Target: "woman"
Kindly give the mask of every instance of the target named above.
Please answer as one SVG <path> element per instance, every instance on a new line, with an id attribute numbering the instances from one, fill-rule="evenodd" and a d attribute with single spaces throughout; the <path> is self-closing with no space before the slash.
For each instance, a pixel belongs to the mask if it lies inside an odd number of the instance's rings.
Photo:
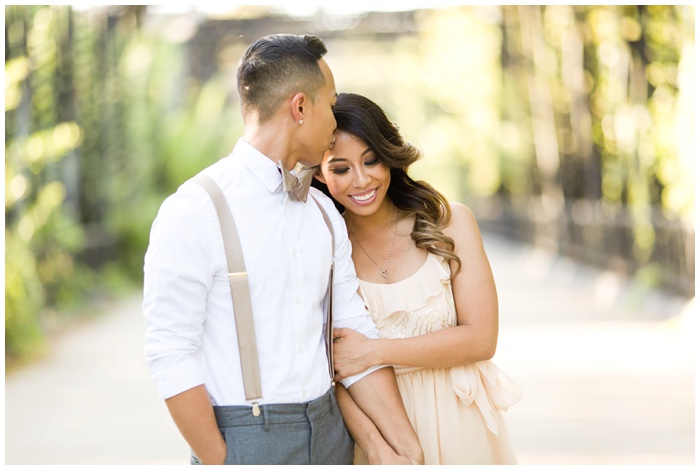
<path id="1" fill-rule="evenodd" d="M 413 180 L 407 173 L 408 167 L 420 157 L 420 152 L 404 140 L 379 106 L 362 95 L 339 94 L 334 111 L 337 123 L 335 144 L 325 155 L 315 185 L 332 197 L 344 216 L 352 246 L 352 256 L 360 282 L 360 292 L 382 334 L 382 340 L 369 340 L 347 329 L 334 330 L 334 362 L 338 379 L 378 364 L 394 364 L 403 401 L 423 448 L 426 464 L 516 464 L 516 458 L 501 412 L 520 399 L 520 390 L 488 360 L 495 354 L 498 332 L 498 302 L 494 281 L 475 218 L 466 206 L 448 201 L 427 183 Z M 337 395 L 347 426 L 357 443 L 355 463 L 379 462 L 387 447 L 373 424 L 354 403 L 346 390 L 338 386 Z"/>

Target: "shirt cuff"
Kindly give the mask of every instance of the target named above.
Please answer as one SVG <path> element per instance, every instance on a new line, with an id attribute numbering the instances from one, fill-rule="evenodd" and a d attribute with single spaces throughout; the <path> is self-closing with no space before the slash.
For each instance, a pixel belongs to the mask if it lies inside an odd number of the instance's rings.
<path id="1" fill-rule="evenodd" d="M 165 371 L 153 374 L 152 378 L 155 384 L 158 395 L 163 399 L 167 399 L 205 383 L 199 365 L 194 361 L 190 361 L 180 364 Z"/>
<path id="2" fill-rule="evenodd" d="M 373 366 L 361 373 L 341 379 L 340 382 L 346 389 L 352 385 L 366 376 L 374 372 L 375 371 L 384 367 L 388 367 L 388 365 L 379 365 L 377 366 Z"/>

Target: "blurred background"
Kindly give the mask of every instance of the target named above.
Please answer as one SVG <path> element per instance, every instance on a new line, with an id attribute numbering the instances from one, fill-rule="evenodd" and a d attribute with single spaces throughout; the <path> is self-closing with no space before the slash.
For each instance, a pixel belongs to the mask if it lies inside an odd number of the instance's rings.
<path id="1" fill-rule="evenodd" d="M 695 7 L 687 5 L 549 6 L 448 5 L 402 2 L 401 7 L 305 6 L 5 6 L 5 363 L 6 463 L 187 463 L 186 454 L 172 455 L 183 444 L 143 370 L 140 295 L 143 260 L 151 224 L 163 199 L 199 170 L 228 154 L 242 131 L 235 77 L 238 60 L 251 41 L 270 33 L 316 34 L 326 42 L 338 90 L 365 94 L 381 105 L 425 156 L 411 170 L 414 177 L 428 181 L 449 196 L 470 206 L 479 221 L 499 288 L 502 328 L 498 354 L 502 370 L 523 385 L 525 398 L 512 409 L 513 438 L 526 463 L 694 463 L 695 283 L 695 118 L 696 92 Z M 116 435 L 153 444 L 139 454 L 117 438 L 107 450 L 92 454 L 67 430 L 95 430 L 95 423 L 75 418 L 106 401 L 114 412 L 129 408 L 137 421 L 151 415 L 160 428 Z M 630 390 L 641 394 L 633 416 L 654 414 L 623 429 L 629 433 L 651 426 L 655 431 L 637 439 L 646 452 L 610 456 L 619 433 L 610 430 L 609 421 L 631 397 Z M 582 404 L 587 417 L 606 392 L 612 415 L 601 412 L 590 430 L 563 411 Z M 46 430 L 43 454 L 32 413 L 55 412 L 55 431 Z M 564 435 L 600 436 L 601 427 L 612 433 L 575 451 Z M 70 358 L 83 368 L 92 363 L 101 373 L 85 370 L 67 391 L 59 387 L 70 378 L 59 367 L 77 371 Z M 543 383 L 574 396 L 571 402 L 557 401 Z M 595 372 L 581 362 L 597 347 Z M 585 388 L 617 380 L 614 397 L 607 388 Z M 99 385 L 111 391 L 109 396 L 89 395 Z M 103 372 L 129 368 L 118 380 Z M 55 406 L 63 399 L 82 408 Z M 644 438 L 661 446 L 652 452 Z M 659 405 L 676 404 L 667 414 Z M 50 454 L 51 443 L 64 453 Z"/>

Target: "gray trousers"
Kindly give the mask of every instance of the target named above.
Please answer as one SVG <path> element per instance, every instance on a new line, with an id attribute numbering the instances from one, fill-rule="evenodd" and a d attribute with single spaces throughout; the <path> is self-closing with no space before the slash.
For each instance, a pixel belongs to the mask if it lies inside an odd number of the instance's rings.
<path id="1" fill-rule="evenodd" d="M 354 443 L 345 426 L 336 400 L 334 386 L 327 393 L 317 399 L 307 403 L 297 404 L 278 404 L 262 405 L 260 415 L 255 417 L 248 406 L 214 406 L 217 423 L 227 446 L 226 464 L 260 465 L 281 464 L 312 465 L 330 464 L 349 465 L 353 464 Z M 193 452 L 191 460 L 191 464 L 200 464 L 199 460 Z"/>

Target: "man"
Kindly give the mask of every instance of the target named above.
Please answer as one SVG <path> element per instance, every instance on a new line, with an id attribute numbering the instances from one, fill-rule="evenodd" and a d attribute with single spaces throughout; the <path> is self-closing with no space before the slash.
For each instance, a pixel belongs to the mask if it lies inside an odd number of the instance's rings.
<path id="1" fill-rule="evenodd" d="M 259 359 L 263 398 L 258 409 L 245 399 L 234 316 L 221 231 L 213 203 L 201 186 L 188 181 L 164 202 L 153 225 L 144 267 L 144 313 L 146 320 L 146 359 L 156 386 L 184 438 L 192 448 L 192 462 L 207 464 L 352 464 L 353 447 L 338 408 L 329 372 L 322 329 L 325 299 L 332 256 L 335 268 L 333 291 L 333 327 L 349 327 L 375 338 L 379 336 L 356 291 L 358 286 L 350 255 L 351 246 L 341 217 L 333 213 L 333 203 L 314 188 L 312 196 L 326 208 L 335 230 L 334 255 L 331 250 L 331 236 L 318 205 L 284 190 L 282 173 L 300 163 L 309 167 L 320 164 L 324 153 L 332 144 L 336 124 L 332 112 L 336 97 L 334 77 L 323 57 L 327 50 L 316 36 L 272 35 L 254 42 L 245 54 L 238 69 L 238 82 L 245 132 L 230 155 L 202 171 L 221 187 L 236 222 L 247 270 Z M 342 380 L 357 403 L 374 422 L 392 449 L 376 449 L 378 462 L 422 463 L 422 452 L 405 412 L 391 368 L 379 368 Z"/>

